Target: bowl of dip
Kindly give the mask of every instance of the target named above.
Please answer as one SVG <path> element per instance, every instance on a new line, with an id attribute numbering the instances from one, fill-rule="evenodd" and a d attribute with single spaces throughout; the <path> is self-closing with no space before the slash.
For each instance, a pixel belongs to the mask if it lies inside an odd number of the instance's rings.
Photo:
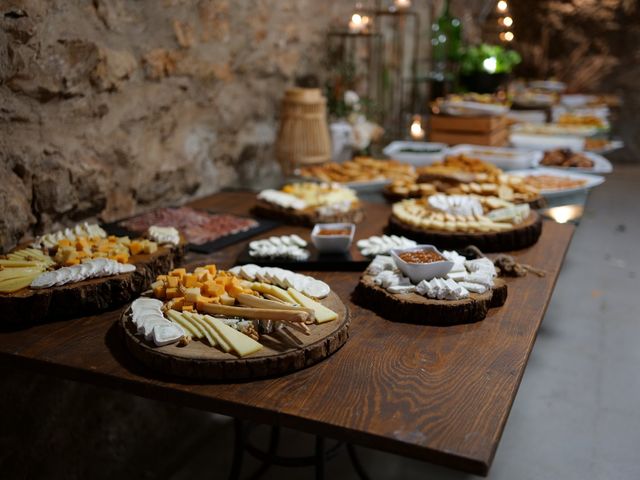
<path id="1" fill-rule="evenodd" d="M 390 252 L 393 259 L 396 265 L 404 275 L 410 278 L 412 283 L 416 284 L 423 280 L 429 280 L 436 278 L 445 277 L 453 267 L 454 263 L 447 260 L 435 246 L 423 244 L 412 247 L 393 249 Z"/>
<path id="2" fill-rule="evenodd" d="M 355 231 L 355 224 L 351 223 L 323 223 L 315 225 L 311 233 L 311 239 L 313 244 L 320 253 L 344 253 L 348 251 L 352 243 Z"/>

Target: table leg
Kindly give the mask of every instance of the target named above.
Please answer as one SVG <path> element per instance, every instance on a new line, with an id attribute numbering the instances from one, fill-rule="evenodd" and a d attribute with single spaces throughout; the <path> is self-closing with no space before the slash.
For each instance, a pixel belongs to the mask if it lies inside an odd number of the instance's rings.
<path id="1" fill-rule="evenodd" d="M 315 476 L 316 480 L 324 480 L 324 466 L 326 454 L 324 447 L 324 438 L 320 436 L 316 436 L 315 449 Z"/>
<path id="2" fill-rule="evenodd" d="M 347 443 L 346 446 L 349 457 L 356 472 L 358 476 L 361 480 L 368 480 L 370 478 L 362 465 L 355 449 L 354 445 Z"/>
<path id="3" fill-rule="evenodd" d="M 244 422 L 238 418 L 234 418 L 234 447 L 231 470 L 229 476 L 229 480 L 239 480 L 240 478 L 244 456 L 245 444 L 245 433 Z"/>

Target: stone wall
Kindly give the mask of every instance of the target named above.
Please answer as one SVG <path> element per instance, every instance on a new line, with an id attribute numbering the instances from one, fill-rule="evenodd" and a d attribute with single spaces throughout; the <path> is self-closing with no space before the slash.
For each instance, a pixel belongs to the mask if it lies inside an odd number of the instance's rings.
<path id="1" fill-rule="evenodd" d="M 0 4 L 0 203 L 5 207 L 0 215 L 0 251 L 9 248 L 26 235 L 87 218 L 115 219 L 155 205 L 177 203 L 191 197 L 211 193 L 225 186 L 251 183 L 277 175 L 272 146 L 277 124 L 278 103 L 284 90 L 297 75 L 321 72 L 325 34 L 333 17 L 345 19 L 352 6 L 349 2 L 302 0 L 92 0 L 4 0 Z"/>
<path id="2" fill-rule="evenodd" d="M 516 40 L 514 47 L 522 53 L 523 61 L 518 73 L 530 77 L 555 77 L 567 83 L 572 92 L 602 92 L 619 94 L 623 101 L 614 125 L 615 133 L 621 137 L 627 147 L 615 153 L 611 158 L 617 161 L 637 162 L 640 158 L 640 128 L 637 120 L 640 115 L 640 2 L 633 0 L 510 0 L 509 4 L 514 17 Z"/>

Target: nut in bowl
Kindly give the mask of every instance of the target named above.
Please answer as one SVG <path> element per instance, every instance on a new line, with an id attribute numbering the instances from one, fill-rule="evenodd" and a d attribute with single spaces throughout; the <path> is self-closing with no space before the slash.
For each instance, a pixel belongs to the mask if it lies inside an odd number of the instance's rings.
<path id="1" fill-rule="evenodd" d="M 424 280 L 429 280 L 439 277 L 445 277 L 453 267 L 454 263 L 445 259 L 435 246 L 424 244 L 406 248 L 392 249 L 390 253 L 396 265 L 404 275 L 408 276 L 415 285 Z"/>
<path id="2" fill-rule="evenodd" d="M 346 253 L 349 249 L 352 243 L 355 231 L 355 224 L 351 223 L 323 223 L 315 225 L 311 233 L 311 239 L 313 244 L 320 253 Z"/>

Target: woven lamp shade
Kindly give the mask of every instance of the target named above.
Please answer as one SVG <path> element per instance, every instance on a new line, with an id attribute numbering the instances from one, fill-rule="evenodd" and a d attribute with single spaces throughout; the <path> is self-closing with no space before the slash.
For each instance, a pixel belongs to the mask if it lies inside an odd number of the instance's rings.
<path id="1" fill-rule="evenodd" d="M 325 162 L 331 160 L 331 148 L 329 132 L 327 123 L 326 100 L 318 88 L 296 88 L 287 89 L 282 103 L 281 120 L 276 145 L 276 152 L 277 158 L 285 174 L 290 174 L 298 166 Z"/>

